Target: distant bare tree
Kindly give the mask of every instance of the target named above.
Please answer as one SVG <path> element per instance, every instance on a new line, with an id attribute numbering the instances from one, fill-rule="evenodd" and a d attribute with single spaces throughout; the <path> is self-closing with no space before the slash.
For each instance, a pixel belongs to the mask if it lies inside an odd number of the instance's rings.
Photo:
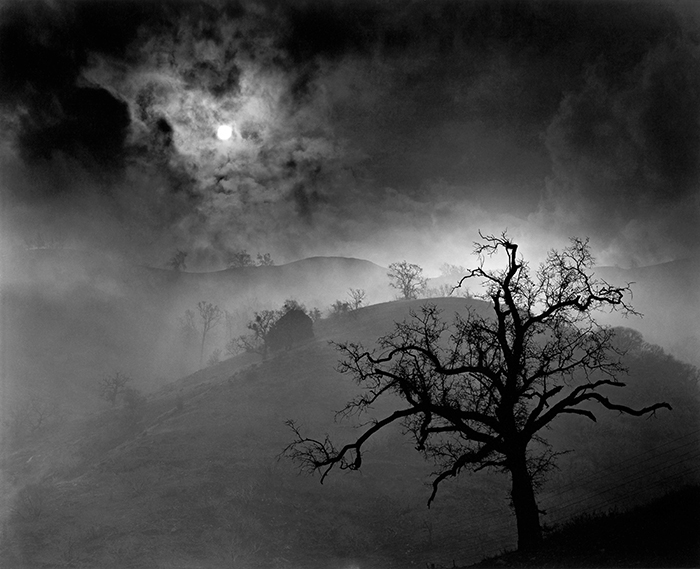
<path id="1" fill-rule="evenodd" d="M 330 317 L 336 317 L 341 316 L 347 314 L 351 312 L 351 305 L 349 302 L 337 299 L 330 307 Z"/>
<path id="2" fill-rule="evenodd" d="M 29 421 L 32 432 L 38 431 L 44 428 L 50 422 L 58 416 L 59 412 L 58 404 L 54 401 L 50 401 L 45 399 L 35 398 L 31 398 L 28 409 Z"/>
<path id="3" fill-rule="evenodd" d="M 118 371 L 113 374 L 104 376 L 100 381 L 99 388 L 100 396 L 114 406 L 119 396 L 126 391 L 128 383 L 132 381 L 131 377 Z"/>
<path id="4" fill-rule="evenodd" d="M 186 264 L 185 260 L 187 256 L 187 253 L 179 249 L 168 262 L 168 267 L 169 267 L 176 271 L 184 271 L 186 268 Z"/>
<path id="5" fill-rule="evenodd" d="M 271 257 L 270 253 L 266 253 L 262 256 L 259 252 L 257 255 L 257 259 L 256 264 L 258 266 L 274 266 L 274 262 Z"/>
<path id="6" fill-rule="evenodd" d="M 317 307 L 315 307 L 308 311 L 309 318 L 310 317 L 314 323 L 318 321 L 322 318 L 322 314 L 321 310 Z"/>
<path id="7" fill-rule="evenodd" d="M 12 405 L 12 408 L 2 416 L 2 427 L 9 437 L 13 439 L 18 440 L 25 436 L 42 430 L 50 424 L 55 422 L 60 419 L 61 414 L 59 405 L 56 401 L 34 394 L 23 401 Z"/>
<path id="8" fill-rule="evenodd" d="M 238 268 L 254 266 L 254 264 L 251 256 L 246 250 L 242 249 L 228 253 L 228 268 Z"/>
<path id="9" fill-rule="evenodd" d="M 366 291 L 363 289 L 356 289 L 350 288 L 348 294 L 351 299 L 350 305 L 352 310 L 356 310 L 360 308 L 363 304 L 366 298 Z"/>
<path id="10" fill-rule="evenodd" d="M 216 305 L 207 302 L 201 301 L 198 305 L 199 314 L 203 324 L 202 333 L 202 337 L 200 353 L 200 369 L 203 363 L 204 348 L 207 334 L 220 322 L 223 314 L 220 308 Z"/>
<path id="11" fill-rule="evenodd" d="M 423 270 L 419 265 L 411 264 L 404 260 L 404 261 L 393 263 L 389 265 L 390 272 L 387 274 L 392 281 L 389 285 L 399 290 L 403 299 L 417 299 L 427 286 L 427 279 L 423 277 Z"/>
<path id="12" fill-rule="evenodd" d="M 247 324 L 247 328 L 251 330 L 252 334 L 240 336 L 236 341 L 231 341 L 226 345 L 227 352 L 234 354 L 241 350 L 248 352 L 260 354 L 264 360 L 267 356 L 269 346 L 268 344 L 270 331 L 275 323 L 280 318 L 280 312 L 273 310 L 264 310 L 254 313 L 253 319 Z"/>

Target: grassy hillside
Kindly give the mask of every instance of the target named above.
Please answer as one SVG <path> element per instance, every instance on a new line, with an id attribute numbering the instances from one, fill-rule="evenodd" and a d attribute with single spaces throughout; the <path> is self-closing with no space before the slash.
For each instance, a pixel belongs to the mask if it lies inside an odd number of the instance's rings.
<path id="1" fill-rule="evenodd" d="M 426 509 L 430 465 L 423 462 L 397 428 L 374 441 L 361 472 L 333 474 L 323 486 L 317 478 L 298 474 L 295 465 L 277 458 L 292 436 L 283 421 L 294 418 L 308 434 L 322 436 L 326 431 L 342 442 L 355 434 L 352 424 L 334 423 L 334 412 L 358 389 L 334 370 L 338 354 L 327 340 L 360 340 L 369 344 L 420 302 L 381 303 L 340 318 L 321 320 L 316 326 L 316 340 L 260 362 L 252 355 L 241 355 L 171 383 L 131 407 L 106 408 L 89 416 L 58 421 L 3 449 L 0 565 L 17 569 L 60 566 L 114 568 L 130 567 L 245 568 L 391 568 L 472 563 L 515 545 L 514 523 L 509 513 L 506 477 L 488 471 L 446 482 L 431 510 Z M 562 468 L 541 491 L 542 502 L 559 513 L 596 511 L 610 504 L 622 506 L 698 476 L 698 429 L 690 417 L 698 417 L 697 373 L 662 353 L 640 344 L 629 360 L 638 398 L 666 397 L 677 410 L 652 420 L 622 419 L 610 414 L 595 424 L 582 420 L 562 423 L 552 435 L 558 448 L 580 450 L 561 459 Z M 464 309 L 465 299 L 437 300 L 446 313 Z M 663 381 L 646 371 L 663 370 Z M 379 415 L 392 406 L 376 408 Z M 485 307 L 471 300 L 477 311 Z"/>
<path id="2" fill-rule="evenodd" d="M 140 389 L 148 389 L 198 369 L 199 359 L 198 341 L 187 349 L 183 345 L 179 319 L 190 309 L 196 313 L 198 301 L 210 302 L 229 312 L 232 322 L 221 323 L 209 334 L 205 348 L 205 359 L 216 349 L 223 349 L 230 338 L 247 332 L 246 325 L 256 310 L 279 308 L 285 300 L 291 298 L 324 311 L 338 298 L 346 298 L 349 287 L 366 289 L 369 301 L 376 303 L 391 297 L 385 269 L 366 261 L 344 258 L 313 258 L 280 266 L 252 267 L 207 273 L 189 273 L 135 266 L 118 259 L 83 251 L 64 249 L 38 249 L 20 252 L 4 263 L 0 283 L 0 328 L 2 364 L 0 371 L 0 389 L 4 400 L 23 401 L 31 396 L 57 400 L 73 410 L 93 407 L 96 399 L 95 384 L 101 376 L 119 371 L 133 376 Z"/>

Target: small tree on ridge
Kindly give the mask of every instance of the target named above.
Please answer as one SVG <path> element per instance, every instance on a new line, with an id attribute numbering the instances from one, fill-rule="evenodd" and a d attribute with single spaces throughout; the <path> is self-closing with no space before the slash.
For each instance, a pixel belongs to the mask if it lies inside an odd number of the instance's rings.
<path id="1" fill-rule="evenodd" d="M 366 299 L 366 291 L 363 289 L 356 289 L 350 288 L 348 294 L 351 299 L 350 304 L 352 310 L 358 310 L 364 303 Z"/>
<path id="2" fill-rule="evenodd" d="M 402 298 L 407 300 L 416 299 L 427 288 L 427 279 L 422 276 L 424 270 L 418 265 L 409 263 L 405 261 L 393 263 L 389 265 L 390 272 L 386 275 L 392 280 L 390 286 L 400 291 Z"/>
<path id="3" fill-rule="evenodd" d="M 517 253 L 518 247 L 505 234 L 484 236 L 475 249 L 480 265 L 468 271 L 462 281 L 477 277 L 487 288 L 481 298 L 489 304 L 493 318 L 485 318 L 469 308 L 465 318 L 457 314 L 451 324 L 444 322 L 436 306 L 428 304 L 378 341 L 379 349 L 367 350 L 361 344 L 345 343 L 336 345 L 343 357 L 338 370 L 351 376 L 363 389 L 363 393 L 346 404 L 340 416 L 367 413 L 379 398 L 397 396 L 404 403 L 393 413 L 367 423 L 365 431 L 355 440 L 338 448 L 327 436 L 322 440 L 304 437 L 293 420 L 288 422 L 296 439 L 283 451 L 307 470 L 322 472 L 321 482 L 333 468 L 356 470 L 362 466 L 364 444 L 376 433 L 398 421 L 415 440 L 417 450 L 437 464 L 428 505 L 433 501 L 441 483 L 467 469 L 495 468 L 510 475 L 512 505 L 516 519 L 519 550 L 530 550 L 540 545 L 542 534 L 535 490 L 543 475 L 553 466 L 555 455 L 541 434 L 559 415 L 574 414 L 595 421 L 594 406 L 640 417 L 671 405 L 658 402 L 638 410 L 612 401 L 599 390 L 625 386 L 616 377 L 625 370 L 619 358 L 623 352 L 613 343 L 614 330 L 599 326 L 590 313 L 600 308 L 635 313 L 625 300 L 629 286 L 619 287 L 594 278 L 589 272 L 594 263 L 586 241 L 574 238 L 564 251 L 551 251 L 534 274 Z M 505 267 L 501 270 L 484 269 L 485 256 L 505 253 Z"/>
<path id="4" fill-rule="evenodd" d="M 175 271 L 186 271 L 186 261 L 187 253 L 179 249 L 168 262 L 168 266 Z"/>

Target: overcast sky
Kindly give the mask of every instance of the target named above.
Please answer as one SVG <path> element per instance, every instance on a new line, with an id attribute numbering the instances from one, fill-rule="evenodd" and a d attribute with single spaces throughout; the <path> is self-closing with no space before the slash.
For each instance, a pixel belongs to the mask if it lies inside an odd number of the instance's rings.
<path id="1" fill-rule="evenodd" d="M 163 266 L 177 249 L 187 250 L 190 269 L 220 269 L 228 250 L 269 251 L 278 262 L 314 255 L 349 255 L 383 263 L 404 258 L 433 270 L 443 261 L 466 265 L 478 230 L 496 232 L 507 228 L 527 253 L 562 244 L 568 235 L 590 236 L 599 262 L 624 266 L 649 264 L 698 254 L 700 229 L 700 11 L 696 2 L 386 1 L 226 2 L 20 1 L 0 3 L 0 142 L 3 243 L 19 245 L 39 235 L 82 247 L 120 252 L 137 262 Z M 219 125 L 231 125 L 234 135 L 224 142 L 215 136 Z"/>

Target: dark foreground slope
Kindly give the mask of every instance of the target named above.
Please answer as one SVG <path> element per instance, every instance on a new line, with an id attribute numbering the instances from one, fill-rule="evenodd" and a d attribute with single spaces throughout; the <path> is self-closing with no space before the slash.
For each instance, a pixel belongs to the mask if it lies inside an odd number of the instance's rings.
<path id="1" fill-rule="evenodd" d="M 299 475 L 295 466 L 277 457 L 292 437 L 284 420 L 295 419 L 306 434 L 322 437 L 327 431 L 342 444 L 358 433 L 351 424 L 334 422 L 334 414 L 358 388 L 335 371 L 338 354 L 328 340 L 371 342 L 420 303 L 393 302 L 369 307 L 344 317 L 319 321 L 315 340 L 261 362 L 251 355 L 241 355 L 172 383 L 130 407 L 119 407 L 45 427 L 3 454 L 1 468 L 0 566 L 19 569 L 63 567 L 104 568 L 218 568 L 361 569 L 465 565 L 515 546 L 514 524 L 508 508 L 507 479 L 497 473 L 483 472 L 446 481 L 431 509 L 426 509 L 430 465 L 424 463 L 398 429 L 384 434 L 370 444 L 362 472 L 334 472 L 322 486 L 316 477 Z M 565 423 L 552 432 L 557 449 L 580 448 L 580 452 L 562 456 L 562 468 L 541 491 L 541 498 L 555 515 L 591 511 L 607 504 L 625 505 L 667 486 L 686 483 L 698 470 L 698 429 L 688 417 L 697 417 L 697 379 L 686 366 L 641 345 L 629 368 L 639 371 L 633 382 L 640 398 L 667 398 L 678 411 L 649 420 L 624 421 L 613 414 L 595 424 L 584 421 Z M 464 308 L 465 299 L 440 299 L 446 314 Z M 646 369 L 663 370 L 663 382 L 657 374 L 643 376 Z M 393 405 L 375 409 L 379 416 Z"/>
<path id="2" fill-rule="evenodd" d="M 700 487 L 692 486 L 673 492 L 648 504 L 623 512 L 614 512 L 601 516 L 581 517 L 548 536 L 541 550 L 533 554 L 522 554 L 515 552 L 484 560 L 472 567 L 531 567 L 535 568 L 622 567 L 700 567 Z"/>

